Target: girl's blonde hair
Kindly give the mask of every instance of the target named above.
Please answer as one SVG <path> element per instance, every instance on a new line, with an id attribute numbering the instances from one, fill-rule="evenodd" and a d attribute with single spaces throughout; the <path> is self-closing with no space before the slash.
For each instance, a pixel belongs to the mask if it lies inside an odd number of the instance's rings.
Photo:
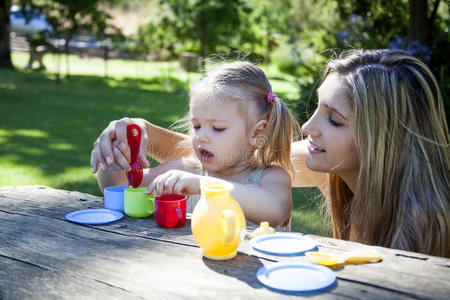
<path id="1" fill-rule="evenodd" d="M 450 238 L 449 169 L 450 165 L 449 134 L 442 97 L 436 80 L 426 65 L 419 60 L 401 51 L 383 50 L 354 50 L 345 53 L 338 59 L 330 61 L 324 70 L 323 79 L 331 73 L 337 73 L 342 81 L 352 105 L 354 116 L 354 138 L 360 163 L 358 183 L 354 196 L 342 178 L 335 174 L 330 175 L 328 205 L 330 209 L 332 235 L 337 238 L 348 239 L 364 243 L 449 257 L 450 253 Z"/>
<path id="2" fill-rule="evenodd" d="M 291 146 L 294 133 L 299 132 L 299 126 L 295 119 L 291 114 L 286 105 L 278 96 L 271 102 L 267 101 L 268 94 L 272 92 L 271 86 L 266 76 L 262 70 L 252 63 L 245 61 L 237 61 L 233 62 L 223 63 L 207 72 L 199 81 L 191 85 L 189 93 L 191 101 L 197 97 L 200 93 L 207 94 L 208 99 L 217 99 L 218 101 L 237 100 L 240 106 L 241 116 L 247 121 L 248 112 L 247 110 L 249 101 L 254 101 L 258 110 L 259 117 L 267 118 L 267 125 L 258 138 L 255 155 L 256 161 L 259 167 L 267 167 L 272 165 L 276 165 L 292 172 L 293 168 L 290 158 Z"/>

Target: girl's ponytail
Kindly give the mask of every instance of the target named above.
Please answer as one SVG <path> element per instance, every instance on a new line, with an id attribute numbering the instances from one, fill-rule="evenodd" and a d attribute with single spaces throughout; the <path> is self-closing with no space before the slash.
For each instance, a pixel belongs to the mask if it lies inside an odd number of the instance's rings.
<path id="1" fill-rule="evenodd" d="M 290 158 L 291 148 L 291 143 L 293 139 L 294 132 L 299 132 L 299 125 L 288 109 L 284 102 L 274 94 L 270 92 L 267 99 L 271 107 L 268 111 L 268 122 L 261 136 L 257 142 L 257 160 L 264 166 L 277 165 L 293 173 L 293 166 Z"/>

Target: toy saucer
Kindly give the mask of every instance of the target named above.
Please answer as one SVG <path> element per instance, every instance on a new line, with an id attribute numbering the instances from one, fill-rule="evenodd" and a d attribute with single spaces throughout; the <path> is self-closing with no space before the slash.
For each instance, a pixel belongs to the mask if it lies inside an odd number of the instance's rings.
<path id="1" fill-rule="evenodd" d="M 106 209 L 87 209 L 85 210 L 81 210 L 72 212 L 68 214 L 64 217 L 69 221 L 76 223 L 88 225 L 93 225 L 110 223 L 120 219 L 123 217 L 123 213 L 118 211 Z"/>
<path id="2" fill-rule="evenodd" d="M 311 250 L 317 247 L 316 242 L 311 238 L 304 236 L 300 235 L 277 233 L 278 234 L 265 235 L 254 238 L 250 241 L 251 244 L 254 249 L 267 254 L 278 255 L 282 256 L 285 255 L 299 255 Z"/>
<path id="3" fill-rule="evenodd" d="M 297 262 L 278 262 L 263 267 L 258 270 L 256 275 L 259 282 L 268 287 L 277 291 L 288 292 L 310 292 L 324 289 L 335 283 L 336 277 L 332 270 L 323 266 Z"/>

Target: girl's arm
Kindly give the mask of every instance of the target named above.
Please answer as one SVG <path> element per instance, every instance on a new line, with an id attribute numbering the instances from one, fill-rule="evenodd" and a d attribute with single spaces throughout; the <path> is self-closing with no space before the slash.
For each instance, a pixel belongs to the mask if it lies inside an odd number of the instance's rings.
<path id="1" fill-rule="evenodd" d="M 231 194 L 243 209 L 246 219 L 254 223 L 258 224 L 263 221 L 267 221 L 273 226 L 278 226 L 282 225 L 289 220 L 292 207 L 291 188 L 291 179 L 289 174 L 283 169 L 276 167 L 272 167 L 265 170 L 259 186 L 251 186 L 233 182 L 234 188 Z M 170 193 L 181 194 L 200 194 L 200 184 L 202 180 L 213 181 L 224 181 L 221 179 L 201 176 L 196 174 L 178 170 L 171 170 L 159 176 L 149 186 L 148 193 L 154 191 L 158 194 Z"/>

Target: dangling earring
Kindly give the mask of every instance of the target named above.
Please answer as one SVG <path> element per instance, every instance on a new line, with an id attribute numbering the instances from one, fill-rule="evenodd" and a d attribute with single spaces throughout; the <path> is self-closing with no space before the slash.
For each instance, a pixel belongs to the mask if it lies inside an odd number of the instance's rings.
<path id="1" fill-rule="evenodd" d="M 267 137 L 264 135 L 258 135 L 256 139 L 255 145 L 257 149 L 262 149 L 267 143 Z"/>

